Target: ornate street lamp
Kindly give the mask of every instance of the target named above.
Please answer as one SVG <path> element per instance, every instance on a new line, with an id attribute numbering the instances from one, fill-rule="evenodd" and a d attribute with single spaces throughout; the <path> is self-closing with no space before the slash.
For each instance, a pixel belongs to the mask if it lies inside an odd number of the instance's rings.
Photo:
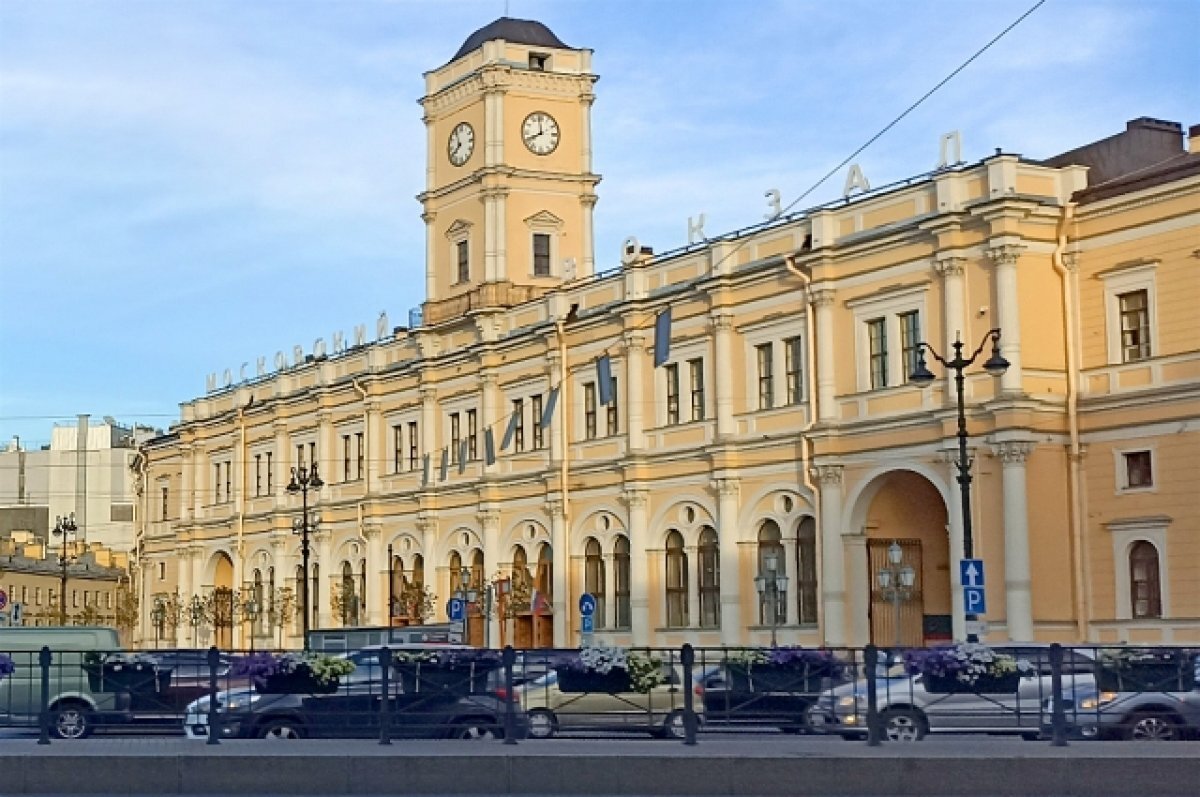
<path id="1" fill-rule="evenodd" d="M 463 630 L 464 644 L 471 644 L 469 631 L 470 627 L 470 608 L 478 599 L 478 592 L 471 583 L 472 572 L 469 566 L 460 567 L 459 576 L 459 587 L 454 596 L 464 601 Z"/>
<path id="2" fill-rule="evenodd" d="M 55 537 L 61 536 L 62 540 L 61 552 L 58 557 L 58 562 L 60 566 L 60 600 L 59 625 L 65 626 L 67 617 L 66 594 L 68 579 L 68 565 L 76 561 L 75 557 L 68 557 L 68 539 L 76 535 L 78 530 L 73 511 L 65 518 L 59 515 L 56 519 L 56 525 L 53 531 Z"/>
<path id="3" fill-rule="evenodd" d="M 314 491 L 319 490 L 325 484 L 319 477 L 317 464 L 314 462 L 310 470 L 302 465 L 298 468 L 291 468 L 291 479 L 286 489 L 289 493 L 302 495 L 302 515 L 293 525 L 293 532 L 301 536 L 302 567 L 304 575 L 302 586 L 302 642 L 304 650 L 308 649 L 310 587 L 309 580 L 311 576 L 309 566 L 309 558 L 310 552 L 309 535 L 315 528 L 319 519 L 310 524 L 308 494 L 310 489 Z"/>
<path id="4" fill-rule="evenodd" d="M 187 608 L 188 619 L 193 631 L 193 648 L 198 647 L 198 628 L 203 624 L 207 611 L 205 600 L 200 595 L 193 595 L 191 598 Z"/>
<path id="5" fill-rule="evenodd" d="M 774 553 L 768 553 L 764 558 L 765 572 L 755 577 L 755 584 L 760 600 L 760 605 L 764 600 L 769 607 L 769 619 L 771 631 L 771 648 L 777 647 L 778 608 L 779 596 L 787 594 L 788 577 L 784 574 L 778 572 L 778 556 Z"/>
<path id="6" fill-rule="evenodd" d="M 918 344 L 918 362 L 909 380 L 923 389 L 932 384 L 936 377 L 926 366 L 926 351 L 954 374 L 957 402 L 958 439 L 957 480 L 960 486 L 963 522 L 963 559 L 973 559 L 972 518 L 970 508 L 971 461 L 967 451 L 967 438 L 964 396 L 964 369 L 973 364 L 990 339 L 992 346 L 991 356 L 983 363 L 983 369 L 990 375 L 998 378 L 1008 370 L 1009 363 L 1000 353 L 1001 330 L 997 328 L 987 332 L 970 358 L 963 358 L 963 342 L 957 338 L 953 345 L 954 355 L 950 360 L 944 358 L 925 341 Z M 967 613 L 963 619 L 973 627 L 977 617 L 974 613 Z M 978 635 L 969 631 L 967 635 L 967 642 L 978 642 Z"/>
<path id="7" fill-rule="evenodd" d="M 151 614 L 152 623 L 155 629 L 155 649 L 159 648 L 161 644 L 161 639 L 165 622 L 167 610 L 162 598 L 156 598 Z"/>
<path id="8" fill-rule="evenodd" d="M 911 599 L 916 578 L 915 570 L 908 564 L 902 564 L 903 552 L 898 542 L 893 541 L 888 549 L 888 565 L 877 572 L 876 576 L 883 598 L 893 604 L 894 630 L 894 646 L 898 649 L 902 645 L 901 622 L 901 603 Z"/>

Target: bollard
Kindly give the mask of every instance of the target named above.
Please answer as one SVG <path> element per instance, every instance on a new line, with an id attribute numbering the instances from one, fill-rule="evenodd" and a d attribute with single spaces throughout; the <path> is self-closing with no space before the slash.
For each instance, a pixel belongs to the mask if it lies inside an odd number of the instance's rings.
<path id="1" fill-rule="evenodd" d="M 380 745 L 391 745 L 390 708 L 391 697 L 390 690 L 390 669 L 392 662 L 392 655 L 389 647 L 385 646 L 379 650 L 378 660 L 381 671 L 381 685 L 382 695 L 380 707 Z"/>
<path id="2" fill-rule="evenodd" d="M 684 745 L 694 747 L 697 743 L 697 717 L 695 712 L 693 684 L 693 667 L 695 659 L 694 647 L 689 643 L 684 643 L 681 652 L 681 663 L 683 668 L 684 706 Z"/>
<path id="3" fill-rule="evenodd" d="M 50 669 L 52 658 L 49 646 L 43 646 L 39 654 L 39 660 L 41 684 L 40 713 L 40 732 L 38 745 L 46 745 L 50 744 L 49 732 L 50 720 L 49 700 L 50 688 Z"/>
<path id="4" fill-rule="evenodd" d="M 206 657 L 209 669 L 209 692 L 208 721 L 208 735 L 207 744 L 215 745 L 220 743 L 220 733 L 218 709 L 218 670 L 220 662 L 220 655 L 217 646 L 211 646 Z"/>
<path id="5" fill-rule="evenodd" d="M 882 736 L 879 721 L 877 693 L 877 679 L 878 647 L 869 644 L 864 651 L 864 661 L 866 669 L 867 693 L 867 740 L 868 746 L 877 746 L 881 744 Z"/>
<path id="6" fill-rule="evenodd" d="M 504 745 L 517 745 L 516 733 L 515 712 L 514 675 L 513 670 L 516 657 L 515 651 L 511 645 L 506 645 L 502 653 L 502 663 L 504 670 L 506 700 L 503 724 L 504 728 Z"/>
<path id="7" fill-rule="evenodd" d="M 1063 649 L 1060 643 L 1051 643 L 1049 650 L 1049 657 L 1051 669 L 1052 709 L 1052 746 L 1059 747 L 1067 747 L 1067 734 L 1062 679 Z"/>

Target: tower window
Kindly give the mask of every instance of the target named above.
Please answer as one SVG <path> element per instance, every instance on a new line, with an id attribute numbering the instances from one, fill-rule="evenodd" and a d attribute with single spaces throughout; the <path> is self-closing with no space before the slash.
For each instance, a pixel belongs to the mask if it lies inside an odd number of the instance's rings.
<path id="1" fill-rule="evenodd" d="M 529 53 L 529 69 L 537 71 L 546 71 L 549 64 L 549 57 L 543 54 Z"/>
<path id="2" fill-rule="evenodd" d="M 458 282 L 468 282 L 470 278 L 469 271 L 469 249 L 468 242 L 464 240 L 457 243 L 456 247 L 457 265 L 457 274 Z"/>
<path id="3" fill-rule="evenodd" d="M 534 276 L 550 276 L 551 273 L 550 266 L 551 255 L 550 250 L 550 235 L 546 233 L 533 233 L 533 272 Z"/>

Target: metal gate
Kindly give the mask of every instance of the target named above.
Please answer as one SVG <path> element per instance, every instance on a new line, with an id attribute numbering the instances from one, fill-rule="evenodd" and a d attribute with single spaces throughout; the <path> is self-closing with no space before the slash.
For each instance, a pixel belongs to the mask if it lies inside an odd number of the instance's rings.
<path id="1" fill-rule="evenodd" d="M 924 645 L 924 625 L 921 540 L 917 539 L 873 539 L 867 539 L 868 573 L 871 582 L 870 619 L 871 643 L 881 647 L 915 647 Z M 915 577 L 911 588 L 899 588 L 894 577 L 888 591 L 881 587 L 878 575 L 882 570 L 906 565 L 913 569 Z M 899 565 L 893 565 L 889 559 L 889 549 L 894 541 L 900 546 L 901 557 Z"/>

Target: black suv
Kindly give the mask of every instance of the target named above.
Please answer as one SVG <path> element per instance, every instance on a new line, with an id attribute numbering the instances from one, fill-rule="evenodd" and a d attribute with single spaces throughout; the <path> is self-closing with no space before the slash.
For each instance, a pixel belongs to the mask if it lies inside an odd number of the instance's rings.
<path id="1" fill-rule="evenodd" d="M 341 678 L 338 690 L 331 694 L 262 694 L 251 688 L 222 692 L 217 695 L 222 738 L 294 739 L 299 738 L 376 738 L 381 734 L 382 683 L 377 650 L 369 648 L 345 654 L 355 665 L 355 672 Z M 503 738 L 508 701 L 495 694 L 432 684 L 427 688 L 408 684 L 393 670 L 389 679 L 389 725 L 392 737 L 427 738 L 492 739 Z M 186 707 L 185 731 L 190 738 L 207 738 L 209 698 L 203 697 Z M 513 704 L 514 727 L 518 736 L 524 736 L 526 724 L 520 706 Z"/>

